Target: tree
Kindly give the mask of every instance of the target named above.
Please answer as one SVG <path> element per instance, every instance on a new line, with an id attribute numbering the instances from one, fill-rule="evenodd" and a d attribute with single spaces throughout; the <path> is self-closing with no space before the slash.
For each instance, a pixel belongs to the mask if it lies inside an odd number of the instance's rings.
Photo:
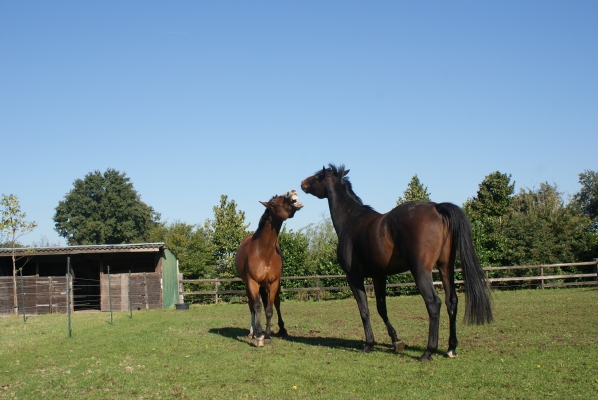
<path id="1" fill-rule="evenodd" d="M 472 225 L 474 245 L 481 264 L 485 266 L 497 266 L 504 265 L 507 246 L 503 223 L 511 211 L 511 205 L 515 182 L 511 183 L 511 176 L 495 171 L 484 178 L 480 184 L 476 197 L 467 200 L 463 207 Z"/>
<path id="2" fill-rule="evenodd" d="M 418 177 L 416 173 L 410 181 L 406 189 L 403 194 L 404 197 L 399 197 L 397 201 L 397 206 L 406 202 L 415 201 L 430 201 L 430 193 L 427 192 L 427 187 L 423 186 Z"/>
<path id="3" fill-rule="evenodd" d="M 309 240 L 308 236 L 301 230 L 297 231 L 293 231 L 292 229 L 286 230 L 286 223 L 278 235 L 278 240 L 282 253 L 284 265 L 283 276 L 304 276 L 309 274 L 308 270 L 306 269 L 307 263 Z M 284 283 L 295 283 L 291 281 L 284 281 Z"/>
<path id="4" fill-rule="evenodd" d="M 16 263 L 15 248 L 20 237 L 32 231 L 37 226 L 37 222 L 29 222 L 25 221 L 26 214 L 21 211 L 18 196 L 12 194 L 7 196 L 3 194 L 0 203 L 2 207 L 2 217 L 0 223 L 0 228 L 1 236 L 5 236 L 11 244 L 12 252 L 11 256 L 12 260 L 13 287 L 14 307 L 15 314 L 18 314 L 18 303 L 17 292 L 16 273 L 17 275 Z"/>
<path id="5" fill-rule="evenodd" d="M 160 215 L 142 201 L 126 174 L 113 169 L 109 169 L 103 174 L 99 171 L 87 174 L 83 180 L 77 179 L 74 183 L 74 187 L 58 205 L 54 217 L 55 229 L 70 245 L 139 243 L 148 241 L 149 234 L 159 221 Z"/>
<path id="6" fill-rule="evenodd" d="M 574 195 L 573 199 L 580 207 L 586 216 L 587 216 L 595 223 L 595 228 L 598 228 L 598 172 L 586 170 L 584 172 L 579 174 L 579 182 L 582 186 L 580 192 Z"/>
<path id="7" fill-rule="evenodd" d="M 563 197 L 556 184 L 541 183 L 539 189 L 523 189 L 513 198 L 512 213 L 505 224 L 505 232 L 507 239 L 507 245 L 506 258 L 509 265 L 526 265 L 560 263 L 587 261 L 596 245 L 596 234 L 590 229 L 591 221 L 574 203 L 564 204 Z"/>
<path id="8" fill-rule="evenodd" d="M 242 211 L 237 211 L 237 203 L 232 199 L 229 203 L 227 195 L 221 195 L 219 206 L 213 206 L 214 215 L 214 219 L 206 221 L 205 228 L 208 232 L 218 273 L 222 276 L 235 276 L 234 265 L 234 258 L 237 250 L 242 240 L 250 233 L 247 229 L 250 224 L 245 224 L 245 213 Z"/>
<path id="9" fill-rule="evenodd" d="M 169 225 L 162 223 L 157 225 L 150 233 L 150 242 L 164 242 L 169 249 L 173 252 L 179 261 L 180 272 L 188 279 L 208 278 L 213 277 L 214 271 L 214 263 L 212 251 L 209 241 L 208 232 L 204 228 L 178 221 Z"/>
<path id="10" fill-rule="evenodd" d="M 278 239 L 280 246 L 283 259 L 283 276 L 305 276 L 310 275 L 307 266 L 309 239 L 303 230 L 295 231 L 286 228 L 286 223 L 279 234 Z M 305 286 L 307 280 L 281 280 L 281 287 L 286 288 L 296 288 Z M 283 293 L 282 298 L 288 298 L 292 297 L 291 293 Z"/>

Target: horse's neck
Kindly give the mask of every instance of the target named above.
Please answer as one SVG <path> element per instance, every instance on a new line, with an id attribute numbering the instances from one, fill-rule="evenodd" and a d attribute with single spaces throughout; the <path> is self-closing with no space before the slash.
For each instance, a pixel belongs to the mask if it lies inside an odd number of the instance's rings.
<path id="1" fill-rule="evenodd" d="M 282 221 L 272 220 L 271 217 L 264 221 L 263 225 L 259 227 L 256 232 L 259 244 L 259 247 L 266 249 L 272 248 L 277 243 L 278 234 L 280 230 L 282 225 Z"/>
<path id="2" fill-rule="evenodd" d="M 335 230 L 339 236 L 346 224 L 363 206 L 355 200 L 350 197 L 339 188 L 335 187 L 328 195 L 328 200 L 331 217 Z"/>

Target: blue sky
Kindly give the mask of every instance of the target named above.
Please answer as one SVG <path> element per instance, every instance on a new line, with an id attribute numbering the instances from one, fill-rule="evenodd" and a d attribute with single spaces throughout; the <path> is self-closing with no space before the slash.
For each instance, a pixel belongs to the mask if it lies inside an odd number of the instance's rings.
<path id="1" fill-rule="evenodd" d="M 556 183 L 566 195 L 579 191 L 578 173 L 598 168 L 598 1 L 511 1 L 489 2 L 391 1 L 387 2 L 313 1 L 263 2 L 196 1 L 11 2 L 0 0 L 0 142 L 2 146 L 0 193 L 19 195 L 23 212 L 40 226 L 21 240 L 26 244 L 39 241 L 43 234 L 51 243 L 65 243 L 52 228 L 55 208 L 73 186 L 73 181 L 92 171 L 113 168 L 127 174 L 144 201 L 162 214 L 162 220 L 201 223 L 211 217 L 222 193 L 235 200 L 254 229 L 264 208 L 258 203 L 299 185 L 300 181 L 327 163 L 345 164 L 357 195 L 381 213 L 391 209 L 415 173 L 428 188 L 433 201 L 461 203 L 475 195 L 480 182 L 494 170 L 511 174 L 517 188 L 536 187 L 542 182 Z M 286 226 L 295 230 L 321 219 L 328 203 L 300 193 L 305 206 Z"/>

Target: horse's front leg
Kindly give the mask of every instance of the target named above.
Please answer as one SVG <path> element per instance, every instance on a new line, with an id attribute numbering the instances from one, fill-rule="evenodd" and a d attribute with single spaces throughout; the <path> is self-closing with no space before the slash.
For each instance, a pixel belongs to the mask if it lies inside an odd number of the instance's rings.
<path id="1" fill-rule="evenodd" d="M 271 343 L 271 318 L 273 314 L 273 308 L 272 303 L 273 303 L 270 299 L 271 295 L 270 295 L 272 288 L 272 284 L 269 289 L 263 288 L 265 287 L 260 287 L 260 294 L 262 302 L 266 317 L 266 323 L 264 341 L 266 344 Z"/>
<path id="2" fill-rule="evenodd" d="M 350 287 L 357 302 L 364 330 L 366 341 L 362 351 L 366 353 L 370 352 L 375 343 L 374 338 L 373 331 L 371 326 L 369 310 L 363 279 L 358 273 L 352 272 L 347 273 L 347 279 Z"/>
<path id="3" fill-rule="evenodd" d="M 252 313 L 253 338 L 254 344 L 258 347 L 262 347 L 264 344 L 264 334 L 262 330 L 261 323 L 261 318 L 262 302 L 260 301 L 259 286 L 257 283 L 249 279 L 246 285 L 246 292 L 248 297 L 250 309 Z"/>
<path id="4" fill-rule="evenodd" d="M 272 283 L 269 288 L 267 292 L 267 300 L 264 305 L 265 309 L 266 320 L 266 324 L 265 339 L 266 343 L 271 343 L 271 320 L 273 315 L 273 311 L 275 299 L 279 289 L 279 281 L 275 281 L 277 282 Z"/>
<path id="5" fill-rule="evenodd" d="M 374 291 L 375 293 L 377 310 L 380 316 L 383 320 L 387 328 L 388 333 L 391 338 L 395 351 L 403 351 L 405 347 L 403 341 L 398 338 L 396 332 L 394 328 L 391 324 L 389 320 L 387 315 L 386 296 L 386 277 L 380 277 L 376 278 L 373 278 Z"/>

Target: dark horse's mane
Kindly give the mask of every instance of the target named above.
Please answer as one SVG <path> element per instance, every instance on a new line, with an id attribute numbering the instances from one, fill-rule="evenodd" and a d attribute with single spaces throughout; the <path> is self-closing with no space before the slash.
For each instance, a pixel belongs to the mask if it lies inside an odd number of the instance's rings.
<path id="1" fill-rule="evenodd" d="M 345 174 L 346 169 L 343 164 L 339 165 L 338 167 L 331 163 L 330 162 L 328 170 L 327 168 L 325 172 L 335 175 L 338 179 L 339 184 L 343 189 L 347 196 L 355 201 L 362 206 L 371 210 L 374 209 L 368 205 L 364 205 L 362 200 L 355 193 L 352 188 L 352 185 L 349 179 Z M 317 173 L 322 174 L 322 170 Z"/>
<path id="2" fill-rule="evenodd" d="M 262 228 L 266 221 L 268 217 L 269 213 L 269 209 L 267 207 L 266 209 L 262 215 L 258 224 L 258 229 Z M 272 201 L 274 198 L 278 197 L 278 195 L 274 195 L 268 202 Z"/>

